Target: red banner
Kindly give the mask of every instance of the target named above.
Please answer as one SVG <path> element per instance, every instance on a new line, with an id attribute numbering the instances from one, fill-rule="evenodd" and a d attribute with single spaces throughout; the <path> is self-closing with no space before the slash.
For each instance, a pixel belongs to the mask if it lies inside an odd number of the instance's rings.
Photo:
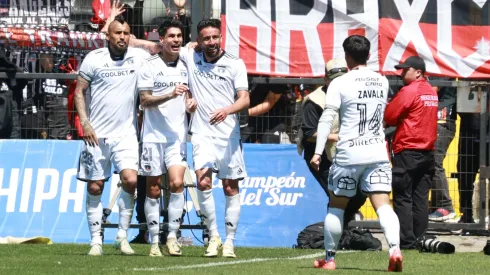
<path id="1" fill-rule="evenodd" d="M 487 1 L 475 0 L 455 0 L 451 1 L 439 0 L 337 0 L 333 1 L 323 0 L 301 1 L 297 0 L 281 1 L 262 0 L 258 1 L 232 0 L 222 0 L 222 12 L 223 46 L 229 53 L 241 57 L 246 63 L 249 73 L 253 74 L 298 77 L 319 77 L 324 75 L 324 64 L 332 58 L 343 58 L 342 41 L 351 34 L 360 34 L 365 36 L 371 41 L 371 52 L 368 67 L 386 74 L 397 74 L 394 66 L 410 55 L 419 55 L 425 60 L 428 73 L 432 75 L 466 78 L 490 78 L 490 34 L 489 5 Z"/>
<path id="2" fill-rule="evenodd" d="M 91 33 L 67 31 L 35 29 L 25 28 L 5 27 L 0 29 L 0 45 L 10 48 L 21 48 L 30 52 L 36 52 L 65 53 L 71 55 L 84 55 L 92 50 L 102 47 L 105 47 L 107 42 L 105 34 L 99 33 Z"/>

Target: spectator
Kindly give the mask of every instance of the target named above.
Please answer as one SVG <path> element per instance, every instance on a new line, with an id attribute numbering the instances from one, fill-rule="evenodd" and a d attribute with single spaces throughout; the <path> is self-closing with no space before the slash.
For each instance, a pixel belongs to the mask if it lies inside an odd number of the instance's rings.
<path id="1" fill-rule="evenodd" d="M 322 161 L 318 171 L 313 168 L 309 162 L 315 153 L 317 130 L 319 121 L 325 105 L 325 97 L 329 83 L 335 78 L 345 74 L 348 71 L 346 62 L 342 59 L 332 59 L 325 65 L 325 85 L 320 87 L 305 97 L 302 103 L 302 125 L 299 131 L 298 138 L 298 148 L 300 155 L 304 148 L 304 159 L 310 171 L 324 190 L 327 196 L 329 196 L 328 187 L 329 170 L 336 150 L 336 141 L 338 141 L 338 116 L 334 124 L 334 128 L 328 138 L 326 148 L 321 157 Z M 362 192 L 358 192 L 356 196 L 350 200 L 344 213 L 344 223 L 343 228 L 347 229 L 350 221 L 354 219 L 356 213 L 365 202 L 367 197 Z"/>
<path id="2" fill-rule="evenodd" d="M 252 91 L 250 98 L 250 107 L 248 110 L 249 119 L 248 124 L 248 132 L 252 133 L 247 140 L 243 142 L 271 144 L 271 143 L 276 144 L 281 143 L 281 134 L 285 132 L 286 128 L 286 117 L 288 114 L 287 110 L 289 103 L 285 95 L 290 93 L 290 89 L 287 85 L 277 84 L 257 84 Z"/>
<path id="3" fill-rule="evenodd" d="M 435 175 L 432 181 L 431 188 L 431 208 L 436 211 L 429 215 L 429 220 L 434 221 L 445 221 L 454 218 L 456 215 L 453 207 L 452 200 L 449 194 L 449 188 L 445 170 L 443 166 L 443 161 L 446 156 L 448 148 L 455 136 L 457 114 L 456 111 L 456 88 L 448 87 L 434 87 L 438 94 L 439 103 L 438 112 L 437 138 L 435 148 Z"/>
<path id="4" fill-rule="evenodd" d="M 49 139 L 71 139 L 70 126 L 68 120 L 67 105 L 68 101 L 67 97 L 68 93 L 68 88 L 65 80 L 53 79 L 38 79 L 39 83 L 38 87 L 40 90 L 41 100 L 44 104 L 44 118 L 47 123 L 48 135 Z M 60 58 L 57 58 L 57 65 L 55 63 L 53 54 L 39 54 L 39 61 L 42 73 L 54 73 L 59 72 Z"/>
<path id="5" fill-rule="evenodd" d="M 424 235 L 428 226 L 428 194 L 435 167 L 434 151 L 437 134 L 437 111 L 438 101 L 437 94 L 424 77 L 425 71 L 425 61 L 418 56 L 411 56 L 403 63 L 395 66 L 396 69 L 403 69 L 401 76 L 405 85 L 394 97 L 386 108 L 384 118 L 387 125 L 397 127 L 392 144 L 394 155 L 392 160 L 393 192 L 393 205 L 400 222 L 400 248 L 405 249 L 414 249 L 416 239 Z"/>
<path id="6" fill-rule="evenodd" d="M 480 165 L 480 129 L 481 118 L 479 113 L 459 113 L 460 117 L 460 123 L 459 142 L 457 168 L 458 187 L 460 198 L 460 211 L 462 215 L 458 223 L 474 223 L 472 201 L 474 184 Z M 489 141 L 490 128 L 487 124 L 487 144 Z M 489 157 L 487 152 L 486 161 L 488 162 Z"/>

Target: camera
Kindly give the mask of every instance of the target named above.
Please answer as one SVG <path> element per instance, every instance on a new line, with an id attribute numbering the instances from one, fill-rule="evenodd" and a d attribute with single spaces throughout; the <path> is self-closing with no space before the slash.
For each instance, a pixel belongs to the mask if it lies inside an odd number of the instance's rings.
<path id="1" fill-rule="evenodd" d="M 432 253 L 449 254 L 453 254 L 455 251 L 455 246 L 450 243 L 436 240 L 436 236 L 429 235 L 425 235 L 421 237 L 416 241 L 416 246 L 419 251 L 422 252 Z"/>

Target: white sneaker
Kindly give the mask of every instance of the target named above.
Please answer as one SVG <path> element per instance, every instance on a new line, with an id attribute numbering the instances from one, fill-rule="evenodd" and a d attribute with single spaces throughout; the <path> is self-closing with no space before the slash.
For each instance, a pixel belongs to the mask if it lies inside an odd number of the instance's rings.
<path id="1" fill-rule="evenodd" d="M 93 244 L 92 243 L 91 248 L 87 255 L 92 256 L 101 256 L 103 255 L 103 251 L 102 246 L 101 244 Z"/>
<path id="2" fill-rule="evenodd" d="M 124 239 L 118 239 L 117 236 L 114 245 L 114 247 L 119 250 L 121 250 L 121 253 L 125 255 L 131 255 L 135 253 L 134 251 L 129 244 L 129 243 L 126 238 Z"/>
<path id="3" fill-rule="evenodd" d="M 226 258 L 235 258 L 237 257 L 234 252 L 234 246 L 229 244 L 227 244 L 225 243 L 222 248 L 222 256 Z"/>
<path id="4" fill-rule="evenodd" d="M 218 255 L 218 250 L 221 248 L 222 244 L 221 238 L 218 236 L 212 236 L 209 241 L 208 246 L 205 252 L 204 256 L 207 257 L 217 257 Z"/>
<path id="5" fill-rule="evenodd" d="M 168 251 L 171 256 L 180 256 L 182 255 L 182 251 L 181 250 L 180 245 L 177 241 L 176 238 L 168 238 L 166 244 Z"/>
<path id="6" fill-rule="evenodd" d="M 163 256 L 160 249 L 158 244 L 152 244 L 151 247 L 149 255 L 151 257 L 161 257 Z"/>

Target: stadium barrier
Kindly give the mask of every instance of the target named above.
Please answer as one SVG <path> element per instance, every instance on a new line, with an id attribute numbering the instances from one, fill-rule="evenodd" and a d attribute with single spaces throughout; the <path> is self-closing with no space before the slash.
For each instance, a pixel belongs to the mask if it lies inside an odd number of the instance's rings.
<path id="1" fill-rule="evenodd" d="M 46 236 L 59 243 L 84 243 L 89 241 L 89 234 L 85 211 L 86 184 L 76 179 L 78 156 L 82 147 L 82 141 L 37 140 L 0 140 L 0 236 L 30 237 L 35 236 Z M 248 176 L 240 184 L 241 203 L 242 207 L 240 223 L 236 238 L 236 245 L 245 246 L 290 247 L 295 244 L 298 233 L 308 225 L 323 220 L 326 212 L 327 200 L 323 191 L 311 175 L 304 161 L 298 155 L 294 145 L 272 145 L 244 144 L 245 158 Z M 221 182 L 213 176 L 213 190 L 215 197 L 220 234 L 224 237 L 224 210 L 225 202 Z M 102 199 L 103 207 L 107 206 L 119 180 L 117 173 L 106 184 Z M 184 220 L 184 224 L 196 225 L 200 222 L 194 210 L 189 195 L 186 204 L 188 216 Z M 118 210 L 116 204 L 108 220 L 112 224 L 118 224 Z M 105 242 L 111 242 L 115 239 L 116 230 L 105 230 Z M 188 163 L 192 166 L 192 148 L 188 143 Z M 193 231 L 183 230 L 182 236 L 192 236 Z M 137 234 L 137 230 L 130 229 L 129 238 Z M 193 233 L 201 239 L 201 231 Z M 132 223 L 136 223 L 134 213 Z"/>

